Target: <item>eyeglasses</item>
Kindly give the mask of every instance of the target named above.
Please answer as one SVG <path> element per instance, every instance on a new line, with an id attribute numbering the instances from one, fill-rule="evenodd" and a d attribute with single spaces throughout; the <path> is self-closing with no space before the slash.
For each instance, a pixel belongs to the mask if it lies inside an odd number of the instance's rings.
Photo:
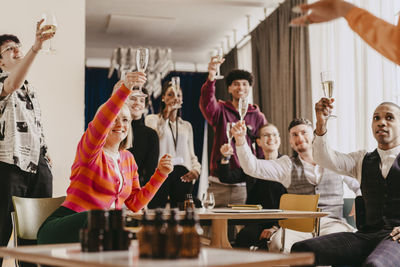
<path id="1" fill-rule="evenodd" d="M 1 49 L 0 55 L 3 55 L 3 53 L 10 52 L 16 49 L 19 49 L 23 46 L 19 43 L 13 43 L 15 44 L 11 44 L 6 47 L 2 50 Z"/>

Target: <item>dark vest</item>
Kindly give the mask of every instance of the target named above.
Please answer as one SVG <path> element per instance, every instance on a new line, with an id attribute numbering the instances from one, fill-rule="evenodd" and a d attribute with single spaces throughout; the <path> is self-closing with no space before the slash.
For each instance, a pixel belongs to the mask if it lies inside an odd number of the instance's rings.
<path id="1" fill-rule="evenodd" d="M 363 160 L 362 166 L 361 189 L 365 205 L 365 217 L 366 231 L 375 231 L 383 229 L 391 230 L 394 227 L 400 225 L 400 153 L 396 158 L 386 178 L 383 178 L 380 167 L 381 160 L 378 152 L 377 150 L 366 154 Z"/>
<path id="2" fill-rule="evenodd" d="M 288 193 L 295 194 L 309 195 L 314 194 L 320 194 L 318 206 L 323 212 L 330 212 L 329 218 L 343 219 L 343 179 L 341 175 L 324 168 L 319 184 L 315 185 L 308 182 L 304 172 L 304 167 L 298 156 L 291 158 L 293 164 L 291 176 L 291 184 L 287 189 Z"/>

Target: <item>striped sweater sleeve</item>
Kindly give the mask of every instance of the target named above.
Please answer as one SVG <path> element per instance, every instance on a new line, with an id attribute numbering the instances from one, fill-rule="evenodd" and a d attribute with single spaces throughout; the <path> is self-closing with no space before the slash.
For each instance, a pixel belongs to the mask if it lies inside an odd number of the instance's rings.
<path id="1" fill-rule="evenodd" d="M 398 26 L 389 23 L 377 17 L 365 10 L 354 6 L 345 17 L 350 27 L 354 31 L 372 47 L 385 57 L 399 65 L 400 65 L 400 17 Z"/>
<path id="2" fill-rule="evenodd" d="M 140 188 L 139 179 L 133 179 L 132 190 L 131 195 L 126 199 L 125 204 L 132 211 L 136 212 L 140 210 L 149 203 L 161 186 L 168 176 L 163 174 L 157 169 L 153 175 L 147 183 L 142 187 Z M 132 176 L 138 177 L 137 169 Z"/>
<path id="3" fill-rule="evenodd" d="M 86 131 L 83 135 L 78 145 L 77 152 L 77 156 L 81 162 L 89 162 L 97 157 L 105 143 L 106 138 L 108 134 L 112 127 L 114 121 L 130 93 L 130 89 L 122 85 L 110 98 L 100 109 L 96 114 L 93 120 L 90 122 Z"/>

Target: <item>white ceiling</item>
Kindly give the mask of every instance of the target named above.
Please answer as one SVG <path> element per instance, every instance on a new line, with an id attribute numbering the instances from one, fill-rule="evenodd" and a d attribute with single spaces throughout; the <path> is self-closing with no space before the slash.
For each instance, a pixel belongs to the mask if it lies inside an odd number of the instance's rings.
<path id="1" fill-rule="evenodd" d="M 265 16 L 265 12 L 270 13 L 278 6 L 279 0 L 86 0 L 86 58 L 97 64 L 108 64 L 113 50 L 119 45 L 130 46 L 168 47 L 172 49 L 173 60 L 178 63 L 204 65 L 208 62 L 210 54 L 217 47 L 223 45 L 227 51 L 227 36 L 229 36 L 231 47 L 233 46 L 234 30 L 237 29 L 237 41 L 241 40 L 248 32 L 248 19 L 245 15 L 250 15 L 250 29 L 254 28 Z"/>

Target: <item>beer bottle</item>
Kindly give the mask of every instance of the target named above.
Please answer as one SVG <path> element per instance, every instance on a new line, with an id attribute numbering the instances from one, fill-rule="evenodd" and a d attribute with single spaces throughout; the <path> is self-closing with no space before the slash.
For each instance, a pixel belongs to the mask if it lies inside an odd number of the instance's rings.
<path id="1" fill-rule="evenodd" d="M 186 215 L 182 223 L 183 232 L 182 230 L 182 239 L 180 256 L 183 258 L 195 258 L 199 256 L 200 250 L 200 237 L 203 232 L 198 222 L 198 220 L 194 210 L 190 208 L 186 211 Z"/>
<path id="2" fill-rule="evenodd" d="M 165 236 L 166 240 L 165 245 L 165 257 L 171 259 L 180 257 L 179 256 L 180 251 L 181 247 L 182 229 L 182 228 L 179 224 L 179 216 L 178 212 L 180 212 L 176 209 L 172 209 L 170 213 L 170 218 L 169 218 L 167 226 L 165 230 Z"/>
<path id="3" fill-rule="evenodd" d="M 151 258 L 153 253 L 152 244 L 152 240 L 154 233 L 154 226 L 153 221 L 149 219 L 148 213 L 144 210 L 143 215 L 141 222 L 141 229 L 138 234 L 139 252 L 140 259 L 141 258 Z"/>

